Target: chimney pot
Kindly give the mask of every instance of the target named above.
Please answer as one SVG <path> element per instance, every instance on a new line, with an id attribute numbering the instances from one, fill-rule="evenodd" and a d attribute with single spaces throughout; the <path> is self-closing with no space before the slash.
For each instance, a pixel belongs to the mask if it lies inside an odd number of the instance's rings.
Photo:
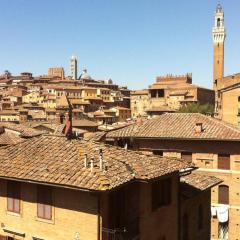
<path id="1" fill-rule="evenodd" d="M 94 167 L 94 158 L 91 158 L 90 164 L 91 168 L 91 173 L 93 171 Z"/>
<path id="2" fill-rule="evenodd" d="M 103 153 L 101 148 L 99 151 L 99 164 L 100 170 L 103 170 Z"/>
<path id="3" fill-rule="evenodd" d="M 195 133 L 199 133 L 203 132 L 203 124 L 200 122 L 199 122 L 195 124 Z"/>
<path id="4" fill-rule="evenodd" d="M 88 166 L 88 159 L 87 154 L 85 154 L 84 165 L 85 168 L 89 167 Z"/>

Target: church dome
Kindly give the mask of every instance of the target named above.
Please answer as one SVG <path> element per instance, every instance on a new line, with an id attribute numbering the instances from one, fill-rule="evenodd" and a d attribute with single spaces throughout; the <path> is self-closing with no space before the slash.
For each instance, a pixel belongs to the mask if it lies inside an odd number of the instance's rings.
<path id="1" fill-rule="evenodd" d="M 79 78 L 79 79 L 83 79 L 90 80 L 92 79 L 90 75 L 87 73 L 87 69 L 84 69 L 82 73 Z"/>

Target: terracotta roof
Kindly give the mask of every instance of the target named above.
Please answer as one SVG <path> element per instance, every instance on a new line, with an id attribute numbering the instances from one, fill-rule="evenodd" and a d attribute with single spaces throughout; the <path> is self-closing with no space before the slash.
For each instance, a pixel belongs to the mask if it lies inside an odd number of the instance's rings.
<path id="1" fill-rule="evenodd" d="M 93 140 L 97 142 L 99 142 L 103 139 L 101 138 L 104 138 L 106 134 L 107 133 L 103 131 L 100 131 L 96 132 L 88 132 L 84 135 L 84 139 L 89 140 Z"/>
<path id="2" fill-rule="evenodd" d="M 86 105 L 90 104 L 89 101 L 84 101 L 81 99 L 69 99 L 72 105 L 73 104 Z"/>
<path id="3" fill-rule="evenodd" d="M 75 127 L 97 127 L 98 125 L 98 124 L 92 121 L 85 119 L 81 119 L 79 120 L 72 120 L 72 126 Z"/>
<path id="4" fill-rule="evenodd" d="M 39 131 L 27 126 L 22 124 L 18 124 L 7 122 L 2 122 L 1 124 L 0 122 L 0 126 L 4 128 L 6 132 L 6 128 L 7 129 L 18 132 L 18 134 L 19 132 L 21 137 L 31 137 L 38 136 L 44 133 L 43 131 Z"/>
<path id="5" fill-rule="evenodd" d="M 69 108 L 69 103 L 66 95 L 64 94 L 60 97 L 61 98 L 57 100 L 57 107 L 60 107 Z"/>
<path id="6" fill-rule="evenodd" d="M 13 110 L 1 110 L 0 113 L 0 115 L 18 115 L 19 113 L 17 111 Z"/>
<path id="7" fill-rule="evenodd" d="M 107 138 L 122 137 L 150 138 L 175 139 L 190 139 L 213 140 L 220 140 L 227 141 L 231 140 L 240 141 L 240 130 L 221 121 L 211 117 L 198 113 L 167 113 L 146 121 L 141 124 L 135 124 L 125 128 L 119 130 L 113 131 L 107 134 Z M 202 123 L 203 131 L 200 133 L 196 133 L 195 129 L 196 123 Z"/>
<path id="8" fill-rule="evenodd" d="M 188 175 L 180 177 L 181 185 L 181 193 L 186 196 L 189 197 L 200 192 L 201 191 L 203 191 L 213 187 L 221 183 L 222 181 L 222 180 L 216 177 L 212 176 L 204 175 L 200 173 L 195 172 Z"/>
<path id="9" fill-rule="evenodd" d="M 65 127 L 65 124 L 57 124 L 50 122 L 36 122 L 32 121 L 34 122 L 27 122 L 23 124 L 29 127 L 33 128 L 39 131 L 38 129 L 44 129 L 44 132 L 45 133 L 51 133 L 58 134 L 62 134 Z M 41 130 L 42 133 L 43 131 L 43 130 Z"/>
<path id="10" fill-rule="evenodd" d="M 161 157 L 152 155 L 147 157 L 141 153 L 123 149 L 91 141 L 69 140 L 65 137 L 52 135 L 42 135 L 42 136 L 30 139 L 13 146 L 2 147 L 0 150 L 0 177 L 18 179 L 23 181 L 42 182 L 46 183 L 85 189 L 96 190 L 109 190 L 119 186 L 132 180 L 151 180 L 189 167 L 189 164 L 177 159 L 168 159 Z M 87 159 L 94 159 L 94 166 L 92 171 L 90 167 L 84 167 L 85 157 L 87 153 Z M 104 170 L 100 170 L 99 165 L 99 149 L 102 149 L 104 164 Z"/>
<path id="11" fill-rule="evenodd" d="M 1 133 L 0 136 L 0 145 L 13 145 L 23 141 L 25 140 L 16 134 L 8 132 L 3 132 L 5 133 Z"/>
<path id="12" fill-rule="evenodd" d="M 46 107 L 45 112 L 56 112 L 56 109 L 54 108 L 47 108 Z"/>
<path id="13" fill-rule="evenodd" d="M 125 110 L 132 111 L 130 110 L 132 109 L 119 106 L 115 106 L 117 107 L 113 107 L 113 109 L 124 110 Z"/>
<path id="14" fill-rule="evenodd" d="M 79 112 L 83 112 L 83 110 L 81 109 L 74 109 L 71 111 L 76 113 Z"/>

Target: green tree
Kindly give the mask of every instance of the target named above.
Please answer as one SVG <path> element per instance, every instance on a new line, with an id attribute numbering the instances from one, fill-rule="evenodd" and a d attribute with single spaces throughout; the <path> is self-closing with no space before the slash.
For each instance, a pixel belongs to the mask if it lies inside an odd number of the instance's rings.
<path id="1" fill-rule="evenodd" d="M 182 106 L 179 110 L 180 113 L 197 113 L 206 114 L 204 115 L 208 114 L 213 115 L 214 113 L 214 106 L 210 104 L 206 103 L 208 104 L 202 104 L 202 105 L 198 103 L 192 103 L 185 106 Z"/>

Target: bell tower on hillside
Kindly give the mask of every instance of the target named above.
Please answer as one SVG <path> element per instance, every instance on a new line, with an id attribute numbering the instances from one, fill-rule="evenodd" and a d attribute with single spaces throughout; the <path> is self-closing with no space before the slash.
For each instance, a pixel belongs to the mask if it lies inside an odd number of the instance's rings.
<path id="1" fill-rule="evenodd" d="M 213 74 L 214 90 L 216 86 L 216 80 L 224 77 L 224 44 L 226 36 L 226 31 L 224 25 L 224 12 L 222 7 L 219 3 L 218 5 L 215 12 L 215 21 L 214 26 L 212 31 L 214 47 L 214 59 L 213 70 Z"/>

